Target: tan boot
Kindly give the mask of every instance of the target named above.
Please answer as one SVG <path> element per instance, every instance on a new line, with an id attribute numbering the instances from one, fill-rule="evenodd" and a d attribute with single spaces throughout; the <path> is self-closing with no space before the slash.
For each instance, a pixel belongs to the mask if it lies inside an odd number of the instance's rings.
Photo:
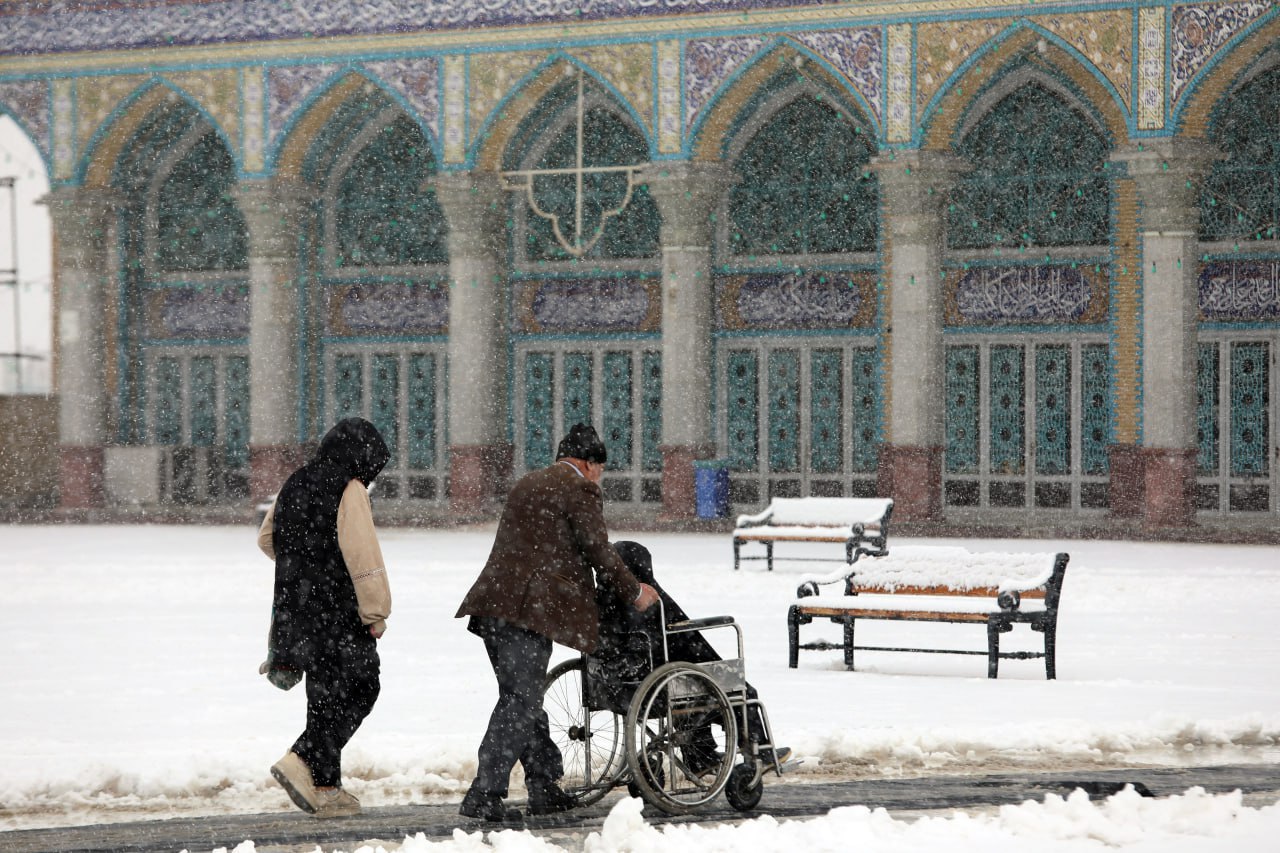
<path id="1" fill-rule="evenodd" d="M 316 818 L 324 819 L 346 817 L 357 815 L 361 813 L 361 805 L 356 797 L 340 787 L 331 788 L 317 788 L 317 807 L 314 814 Z"/>
<path id="2" fill-rule="evenodd" d="M 304 811 L 312 814 L 316 813 L 319 803 L 311 772 L 299 756 L 292 752 L 288 753 L 271 767 L 271 774 L 285 790 L 295 805 Z"/>

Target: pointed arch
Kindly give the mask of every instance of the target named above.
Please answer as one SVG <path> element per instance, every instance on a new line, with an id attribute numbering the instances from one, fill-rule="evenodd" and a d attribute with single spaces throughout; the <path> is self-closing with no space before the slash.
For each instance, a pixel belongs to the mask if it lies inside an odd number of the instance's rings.
<path id="1" fill-rule="evenodd" d="M 442 157 L 439 137 L 397 90 L 366 69 L 347 67 L 336 72 L 299 107 L 282 130 L 268 155 L 268 170 L 282 177 L 297 179 L 301 177 L 306 159 L 314 144 L 340 108 L 363 92 L 368 94 L 376 93 L 393 103 L 418 126 L 431 147 L 437 163 Z"/>
<path id="2" fill-rule="evenodd" d="M 876 112 L 857 89 L 853 87 L 823 58 L 808 48 L 787 39 L 781 39 L 761 50 L 759 54 L 730 76 L 707 104 L 688 136 L 693 160 L 716 161 L 722 159 L 740 124 L 759 105 L 752 102 L 780 76 L 789 73 L 808 81 L 813 88 L 831 98 L 836 107 L 879 136 L 880 124 Z"/>
<path id="3" fill-rule="evenodd" d="M 1203 139 L 1208 129 L 1213 112 L 1224 99 L 1254 76 L 1280 63 L 1280 9 L 1273 9 L 1269 14 L 1245 29 L 1219 51 L 1189 83 L 1186 91 L 1176 104 L 1169 121 L 1175 131 L 1190 138 Z"/>
<path id="4" fill-rule="evenodd" d="M 104 187 L 110 183 L 113 170 L 123 150 L 137 129 L 155 110 L 164 106 L 166 102 L 183 101 L 202 117 L 216 133 L 230 155 L 238 171 L 241 169 L 240 150 L 223 127 L 198 100 L 170 81 L 157 76 L 143 84 L 121 102 L 93 133 L 75 170 L 76 180 L 87 186 Z"/>
<path id="5" fill-rule="evenodd" d="M 1115 88 L 1090 60 L 1057 35 L 1027 21 L 1020 21 L 991 40 L 961 64 L 921 112 L 918 132 L 920 148 L 945 151 L 950 149 L 962 126 L 974 113 L 973 107 L 1011 74 L 1039 73 L 1044 80 L 1055 80 L 1054 86 L 1062 93 L 1074 89 L 1070 101 L 1095 117 L 1112 141 L 1128 138 L 1132 114 Z"/>
<path id="6" fill-rule="evenodd" d="M 518 82 L 507 96 L 500 100 L 475 135 L 468 158 L 480 171 L 499 171 L 512 143 L 525 123 L 539 108 L 547 97 L 575 71 L 581 71 L 603 92 L 614 106 L 620 108 L 634 128 L 645 140 L 651 156 L 657 147 L 648 121 L 638 113 L 633 103 L 602 75 L 581 60 L 562 52 L 556 52 Z"/>

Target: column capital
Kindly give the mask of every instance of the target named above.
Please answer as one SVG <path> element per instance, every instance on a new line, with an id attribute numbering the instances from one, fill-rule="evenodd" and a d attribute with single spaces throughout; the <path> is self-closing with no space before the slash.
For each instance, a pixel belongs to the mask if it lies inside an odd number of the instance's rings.
<path id="1" fill-rule="evenodd" d="M 1190 236 L 1195 234 L 1199 221 L 1198 199 L 1200 182 L 1211 170 L 1215 162 L 1226 159 L 1226 155 L 1212 146 L 1199 141 L 1174 138 L 1156 138 L 1129 143 L 1113 152 L 1111 161 L 1123 165 L 1129 177 L 1134 180 L 1142 203 L 1142 231 Z"/>
<path id="2" fill-rule="evenodd" d="M 687 161 L 665 161 L 648 165 L 639 176 L 658 206 L 662 221 L 662 240 L 664 247 L 682 247 L 709 246 L 712 239 L 711 214 L 726 192 L 737 180 L 736 174 L 724 164 Z"/>
<path id="3" fill-rule="evenodd" d="M 232 194 L 245 218 L 250 258 L 288 258 L 295 254 L 302 216 L 318 196 L 308 185 L 296 181 L 277 179 L 255 179 L 238 182 L 232 189 Z"/>
<path id="4" fill-rule="evenodd" d="M 67 252 L 69 256 L 77 256 L 85 249 L 92 246 L 105 250 L 106 244 L 105 236 L 110 224 L 110 219 L 124 202 L 124 197 L 113 188 L 81 186 L 61 186 L 53 189 L 38 201 L 48 208 L 53 227 L 58 236 L 61 252 Z"/>
<path id="5" fill-rule="evenodd" d="M 878 177 L 887 214 L 891 217 L 915 215 L 939 211 L 958 179 L 973 168 L 969 163 L 957 155 L 947 152 L 917 149 L 891 150 L 873 157 L 868 166 Z"/>
<path id="6" fill-rule="evenodd" d="M 449 256 L 474 257 L 498 252 L 502 247 L 507 208 L 506 195 L 500 175 L 492 172 L 476 171 L 453 171 L 435 174 L 426 185 L 433 188 L 449 226 Z"/>

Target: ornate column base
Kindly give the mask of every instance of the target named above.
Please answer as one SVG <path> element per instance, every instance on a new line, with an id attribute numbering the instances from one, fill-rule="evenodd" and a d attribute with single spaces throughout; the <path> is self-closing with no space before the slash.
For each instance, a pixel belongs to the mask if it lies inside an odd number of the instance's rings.
<path id="1" fill-rule="evenodd" d="M 492 445 L 450 445 L 449 507 L 451 514 L 461 517 L 493 516 L 498 514 L 500 503 L 509 489 L 513 465 L 513 447 L 508 444 Z"/>
<path id="2" fill-rule="evenodd" d="M 307 460 L 308 455 L 305 448 L 299 445 L 259 445 L 250 447 L 250 498 L 256 504 L 276 494 L 290 475 Z"/>
<path id="3" fill-rule="evenodd" d="M 1144 509 L 1145 490 L 1144 473 L 1144 462 L 1141 449 L 1136 445 L 1110 445 L 1108 452 L 1110 476 L 1108 494 L 1108 502 L 1111 516 L 1118 519 L 1136 520 L 1142 517 Z"/>
<path id="4" fill-rule="evenodd" d="M 60 507 L 73 509 L 98 508 L 105 505 L 105 455 L 103 447 L 63 446 L 59 448 L 60 466 Z"/>
<path id="5" fill-rule="evenodd" d="M 878 474 L 878 488 L 880 495 L 894 499 L 892 518 L 893 523 L 939 521 L 942 517 L 942 448 L 907 446 L 886 444 L 882 446 Z"/>
<path id="6" fill-rule="evenodd" d="M 1197 451 L 1192 449 L 1141 448 L 1144 487 L 1143 522 L 1146 527 L 1189 527 L 1195 524 L 1195 508 L 1194 495 Z"/>
<path id="7" fill-rule="evenodd" d="M 715 445 L 701 445 L 661 445 L 659 449 L 663 458 L 662 481 L 662 517 L 667 520 L 691 520 L 697 518 L 696 491 L 694 461 L 715 457 Z"/>

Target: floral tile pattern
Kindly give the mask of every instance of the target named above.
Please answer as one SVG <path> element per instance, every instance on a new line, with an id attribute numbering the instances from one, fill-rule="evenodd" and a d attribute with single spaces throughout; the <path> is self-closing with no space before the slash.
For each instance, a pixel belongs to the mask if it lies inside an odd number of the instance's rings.
<path id="1" fill-rule="evenodd" d="M 321 64 L 271 68 L 268 78 L 268 140 L 273 146 L 297 109 L 318 90 L 339 70 L 340 66 L 332 64 Z"/>
<path id="2" fill-rule="evenodd" d="M 434 135 L 439 136 L 440 101 L 439 84 L 439 68 L 437 60 L 431 57 L 368 62 L 363 66 L 389 87 L 400 94 L 417 114 L 424 124 L 431 128 Z"/>
<path id="3" fill-rule="evenodd" d="M 693 40 L 686 43 L 685 52 L 685 131 L 693 127 L 698 115 L 730 77 L 761 51 L 769 41 L 765 37 L 748 37 Z"/>
<path id="4" fill-rule="evenodd" d="M 0 83 L 0 111 L 13 117 L 31 137 L 32 141 L 47 163 L 52 157 L 51 120 L 51 101 L 50 86 L 48 82 L 35 80 Z"/>
<path id="5" fill-rule="evenodd" d="M 1176 102 L 1194 77 L 1231 38 L 1275 6 L 1274 0 L 1246 0 L 1239 2 L 1204 4 L 1193 6 L 1177 6 L 1173 8 L 1171 30 L 1171 100 Z"/>
<path id="6" fill-rule="evenodd" d="M 843 75 L 857 92 L 863 96 L 877 121 L 881 118 L 882 89 L 884 76 L 881 45 L 882 30 L 876 26 L 863 29 L 845 30 L 805 33 L 798 36 L 799 41 L 827 61 Z"/>

